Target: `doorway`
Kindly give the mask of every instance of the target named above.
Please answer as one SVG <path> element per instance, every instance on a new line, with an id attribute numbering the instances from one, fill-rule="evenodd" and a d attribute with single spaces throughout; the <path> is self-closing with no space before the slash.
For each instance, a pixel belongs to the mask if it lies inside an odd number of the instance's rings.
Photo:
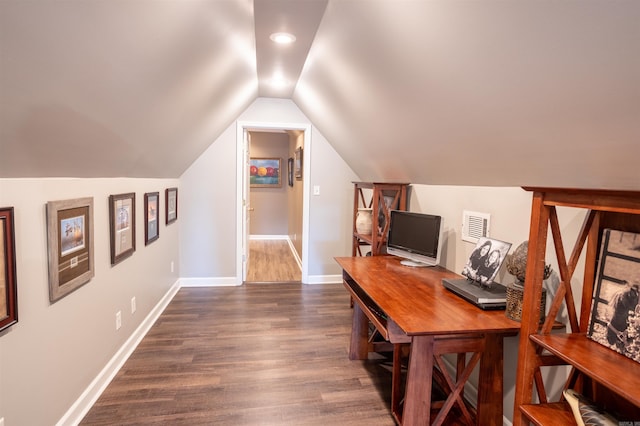
<path id="1" fill-rule="evenodd" d="M 238 285 L 247 281 L 249 265 L 251 261 L 250 236 L 251 203 L 249 185 L 249 174 L 250 160 L 253 155 L 250 151 L 249 132 L 285 132 L 298 135 L 297 145 L 303 147 L 301 161 L 303 165 L 301 179 L 294 178 L 294 188 L 300 193 L 301 205 L 298 213 L 300 224 L 296 230 L 287 232 L 288 244 L 298 245 L 299 261 L 301 271 L 300 282 L 308 283 L 308 233 L 309 178 L 310 174 L 309 159 L 311 148 L 310 125 L 306 124 L 237 122 L 237 134 L 236 138 L 237 150 L 237 234 L 236 281 Z M 288 158 L 282 158 L 283 169 L 282 180 L 283 185 L 288 185 Z"/>
<path id="2" fill-rule="evenodd" d="M 293 243 L 297 239 L 301 242 L 302 193 L 300 181 L 289 180 L 288 167 L 288 158 L 292 158 L 298 144 L 303 144 L 297 133 L 282 130 L 272 131 L 252 131 L 248 134 L 250 157 L 250 184 L 248 200 L 249 216 L 247 223 L 249 234 L 249 254 L 245 282 L 301 282 L 300 266 L 296 259 L 300 259 L 300 250 Z"/>

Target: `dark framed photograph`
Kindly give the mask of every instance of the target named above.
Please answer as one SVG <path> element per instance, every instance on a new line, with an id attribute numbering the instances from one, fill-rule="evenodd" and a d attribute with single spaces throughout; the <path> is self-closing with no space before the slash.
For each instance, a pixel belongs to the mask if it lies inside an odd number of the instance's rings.
<path id="1" fill-rule="evenodd" d="M 94 274 L 93 197 L 48 202 L 46 207 L 49 268 L 49 294 L 50 302 L 55 302 L 90 281 Z"/>
<path id="2" fill-rule="evenodd" d="M 178 188 L 169 188 L 165 190 L 165 209 L 166 225 L 174 222 L 177 220 L 178 204 Z"/>
<path id="3" fill-rule="evenodd" d="M 14 211 L 13 207 L 0 208 L 0 332 L 18 322 L 17 309 L 17 291 L 16 270 L 14 221 L 13 217 Z"/>
<path id="4" fill-rule="evenodd" d="M 603 233 L 597 274 L 596 278 L 589 327 L 587 331 L 587 336 L 594 341 L 619 353 L 639 363 L 640 360 L 640 234 L 610 229 L 605 229 Z"/>
<path id="5" fill-rule="evenodd" d="M 302 147 L 298 147 L 295 151 L 295 177 L 298 181 L 302 179 L 302 171 L 303 163 L 302 165 L 303 157 L 303 151 Z"/>
<path id="6" fill-rule="evenodd" d="M 250 187 L 282 187 L 281 176 L 281 158 L 250 158 Z"/>
<path id="7" fill-rule="evenodd" d="M 294 174 L 294 159 L 290 157 L 289 159 L 288 157 L 288 185 L 293 188 L 294 182 L 293 178 Z"/>
<path id="8" fill-rule="evenodd" d="M 123 193 L 125 194 L 109 195 L 109 211 L 110 229 L 111 251 L 111 265 L 115 265 L 126 258 L 132 255 L 135 250 L 135 193 Z"/>
<path id="9" fill-rule="evenodd" d="M 144 193 L 145 217 L 145 245 L 147 245 L 159 238 L 159 192 Z"/>

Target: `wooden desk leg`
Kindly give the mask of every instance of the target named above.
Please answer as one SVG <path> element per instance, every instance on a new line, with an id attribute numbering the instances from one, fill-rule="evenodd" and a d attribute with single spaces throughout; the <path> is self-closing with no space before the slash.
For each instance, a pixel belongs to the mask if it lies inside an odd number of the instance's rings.
<path id="1" fill-rule="evenodd" d="M 477 425 L 498 426 L 503 424 L 502 415 L 503 417 L 503 339 L 501 335 L 493 334 L 487 334 L 485 337 L 486 346 L 480 361 L 479 374 L 477 416 Z"/>
<path id="2" fill-rule="evenodd" d="M 360 307 L 358 303 L 354 303 L 353 310 L 353 316 L 351 338 L 350 342 L 349 359 L 352 360 L 360 360 L 368 358 L 368 331 L 369 323 L 368 319 Z"/>
<path id="3" fill-rule="evenodd" d="M 434 340 L 432 336 L 414 336 L 411 345 L 406 387 L 405 400 L 402 421 L 403 426 L 430 425 L 430 420 L 432 378 L 434 362 Z"/>

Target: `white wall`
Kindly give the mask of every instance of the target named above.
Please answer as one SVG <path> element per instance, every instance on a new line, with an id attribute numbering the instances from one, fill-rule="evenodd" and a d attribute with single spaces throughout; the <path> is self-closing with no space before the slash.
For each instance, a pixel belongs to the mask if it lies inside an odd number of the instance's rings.
<path id="1" fill-rule="evenodd" d="M 160 179 L 0 179 L 0 206 L 14 206 L 18 296 L 18 323 L 0 334 L 0 415 L 8 426 L 31 425 L 52 425 L 59 421 L 76 400 L 153 308 L 178 279 L 178 227 L 175 223 L 165 227 L 164 208 L 160 213 L 159 239 L 148 246 L 144 245 L 143 205 L 144 192 L 160 192 L 160 205 L 164 206 L 164 188 L 179 186 L 177 180 Z M 94 222 L 95 276 L 91 281 L 53 304 L 49 302 L 45 203 L 51 201 L 87 197 L 94 197 Z M 133 255 L 114 266 L 110 265 L 108 195 L 136 192 L 136 250 Z M 119 309 L 122 313 L 122 329 L 115 331 L 115 313 Z M 135 295 L 138 309 L 132 315 L 130 301 Z M 169 272 L 172 260 L 176 267 L 174 273 Z"/>
<path id="2" fill-rule="evenodd" d="M 203 153 L 181 177 L 180 182 L 182 203 L 180 229 L 181 278 L 207 284 L 232 284 L 237 274 L 235 260 L 237 250 L 236 243 L 236 123 L 234 123 Z M 358 178 L 318 131 L 312 126 L 310 141 L 305 141 L 305 147 L 312 146 L 309 164 L 303 164 L 310 169 L 311 179 L 309 188 L 319 184 L 322 192 L 317 196 L 310 196 L 309 209 L 309 252 L 308 259 L 310 282 L 339 281 L 339 270 L 332 257 L 350 255 L 350 239 L 344 237 L 350 233 L 351 225 L 352 181 Z M 310 125 L 309 120 L 303 115 L 292 101 L 283 99 L 259 98 L 237 119 L 241 122 L 262 123 L 286 123 L 290 125 Z"/>

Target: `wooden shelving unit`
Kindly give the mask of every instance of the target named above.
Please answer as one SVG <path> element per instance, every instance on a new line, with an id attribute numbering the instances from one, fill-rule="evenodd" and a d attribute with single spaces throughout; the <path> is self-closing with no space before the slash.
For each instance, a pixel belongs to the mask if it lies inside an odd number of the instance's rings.
<path id="1" fill-rule="evenodd" d="M 362 256 L 367 254 L 362 249 L 363 246 L 370 246 L 371 255 L 380 255 L 386 243 L 386 239 L 389 223 L 389 212 L 391 209 L 400 210 L 406 210 L 407 204 L 407 189 L 410 183 L 353 182 L 354 186 L 353 231 L 353 237 L 352 256 Z M 360 234 L 356 231 L 356 220 L 359 208 L 372 208 L 372 217 L 373 221 L 372 234 L 368 235 Z M 380 212 L 382 215 L 379 221 Z"/>
<path id="2" fill-rule="evenodd" d="M 603 229 L 608 228 L 631 232 L 640 232 L 640 192 L 526 187 L 533 194 L 525 291 L 523 305 L 513 424 L 517 426 L 529 424 L 541 425 L 576 424 L 568 405 L 565 401 L 549 402 L 540 368 L 567 365 L 572 368 L 564 388 L 571 388 L 591 399 L 603 408 L 637 420 L 640 409 L 640 364 L 587 338 L 586 333 L 588 328 L 601 239 Z M 542 290 L 547 238 L 550 231 L 559 267 L 560 283 L 544 324 L 539 326 L 539 302 Z M 570 253 L 566 256 L 556 207 L 587 209 L 582 228 Z M 567 308 L 569 331 L 565 333 L 551 333 L 556 316 L 563 304 Z M 585 261 L 581 293 L 574 295 L 571 286 L 572 278 L 583 252 Z M 536 390 L 538 403 L 534 403 L 534 389 Z"/>

